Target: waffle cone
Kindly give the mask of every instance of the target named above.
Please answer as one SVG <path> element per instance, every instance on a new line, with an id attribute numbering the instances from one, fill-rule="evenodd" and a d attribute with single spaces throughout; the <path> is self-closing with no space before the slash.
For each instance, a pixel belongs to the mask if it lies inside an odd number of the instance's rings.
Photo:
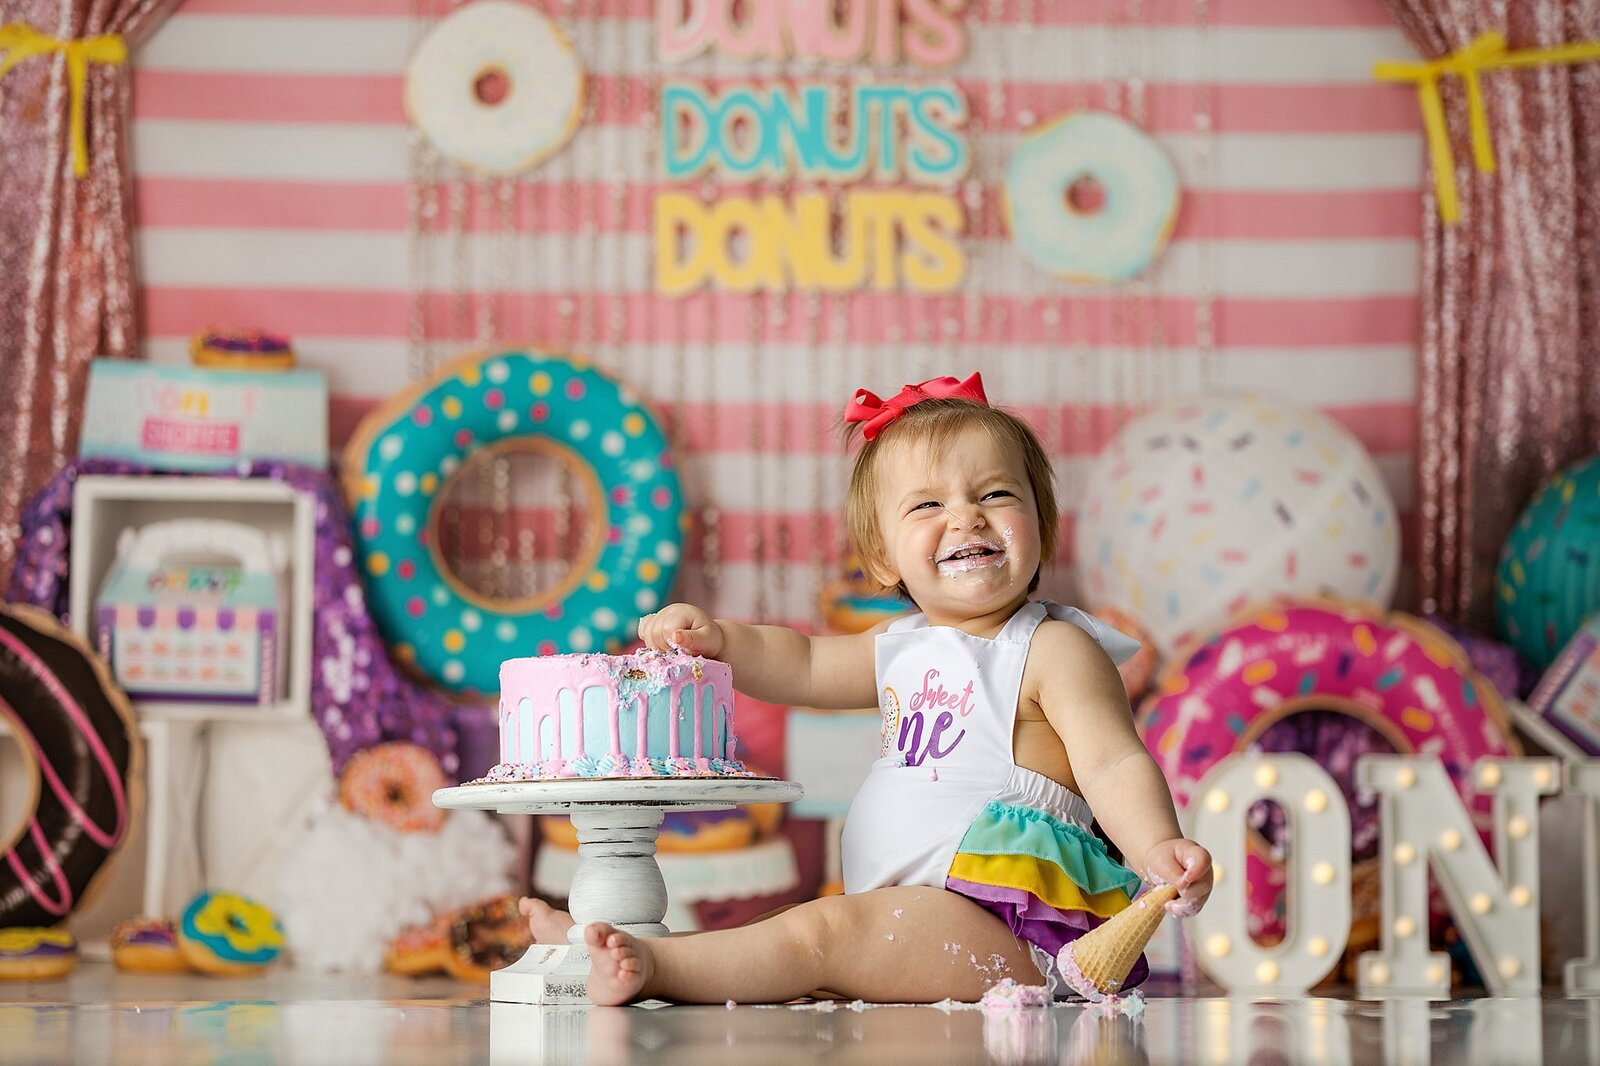
<path id="1" fill-rule="evenodd" d="M 1177 896 L 1178 890 L 1170 885 L 1155 888 L 1136 899 L 1131 905 L 1069 945 L 1072 958 L 1082 976 L 1102 994 L 1111 995 L 1118 991 L 1159 926 L 1165 914 L 1165 904 Z"/>

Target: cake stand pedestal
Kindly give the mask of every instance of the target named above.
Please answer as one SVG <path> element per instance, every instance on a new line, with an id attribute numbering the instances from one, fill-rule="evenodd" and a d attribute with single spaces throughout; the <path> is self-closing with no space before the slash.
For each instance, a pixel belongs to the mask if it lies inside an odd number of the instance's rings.
<path id="1" fill-rule="evenodd" d="M 797 782 L 749 778 L 683 778 L 677 779 L 619 780 L 573 779 L 464 785 L 435 791 L 432 802 L 445 809 L 483 809 L 505 814 L 569 814 L 578 833 L 578 862 L 568 898 L 574 923 L 566 945 L 535 944 L 518 962 L 491 974 L 490 999 L 496 1003 L 587 1003 L 586 981 L 591 963 L 582 932 L 590 922 L 603 921 L 638 936 L 666 936 L 667 889 L 656 859 L 657 834 L 665 813 L 727 809 L 741 803 L 792 802 L 804 794 Z"/>

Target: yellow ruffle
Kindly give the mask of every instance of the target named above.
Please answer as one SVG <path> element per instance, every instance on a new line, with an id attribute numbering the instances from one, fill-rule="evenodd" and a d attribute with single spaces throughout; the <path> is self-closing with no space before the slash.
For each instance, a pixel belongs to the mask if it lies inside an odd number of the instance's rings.
<path id="1" fill-rule="evenodd" d="M 1116 888 L 1097 893 L 1084 893 L 1061 868 L 1031 856 L 1003 855 L 979 855 L 957 853 L 948 876 L 964 881 L 1000 886 L 1029 892 L 1047 904 L 1061 911 L 1086 911 L 1106 919 L 1126 908 L 1130 901 L 1129 893 Z"/>

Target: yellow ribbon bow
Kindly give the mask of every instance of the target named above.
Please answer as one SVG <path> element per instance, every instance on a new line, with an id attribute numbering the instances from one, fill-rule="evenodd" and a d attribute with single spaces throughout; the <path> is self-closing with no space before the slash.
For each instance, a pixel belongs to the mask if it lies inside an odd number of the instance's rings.
<path id="1" fill-rule="evenodd" d="M 121 35 L 109 34 L 80 39 L 62 39 L 40 33 L 25 23 L 15 22 L 0 26 L 0 50 L 6 53 L 0 64 L 0 80 L 18 63 L 32 56 L 65 52 L 69 80 L 73 153 L 73 171 L 76 178 L 87 174 L 87 145 L 85 103 L 88 64 L 121 64 L 127 61 L 127 49 Z"/>
<path id="2" fill-rule="evenodd" d="M 1460 76 L 1466 83 L 1474 160 L 1479 172 L 1492 173 L 1497 169 L 1478 76 L 1483 70 L 1580 63 L 1600 59 L 1600 41 L 1581 42 L 1545 48 L 1532 48 L 1509 52 L 1504 34 L 1495 31 L 1482 34 L 1468 45 L 1437 60 L 1423 63 L 1379 62 L 1373 72 L 1379 81 L 1416 83 L 1433 166 L 1441 217 L 1449 224 L 1459 222 L 1459 204 L 1454 171 L 1454 160 L 1438 85 L 1441 75 Z"/>

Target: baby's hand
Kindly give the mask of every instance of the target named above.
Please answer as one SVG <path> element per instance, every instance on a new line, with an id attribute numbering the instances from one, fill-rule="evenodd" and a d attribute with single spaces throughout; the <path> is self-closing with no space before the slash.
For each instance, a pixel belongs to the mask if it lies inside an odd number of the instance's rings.
<path id="1" fill-rule="evenodd" d="M 1179 889 L 1178 898 L 1166 904 L 1168 912 L 1180 918 L 1192 916 L 1201 909 L 1212 889 L 1213 879 L 1211 858 L 1207 850 L 1194 841 L 1182 838 L 1175 838 L 1159 843 L 1150 849 L 1145 860 L 1145 878 L 1154 884 L 1171 884 Z"/>
<path id="2" fill-rule="evenodd" d="M 689 604 L 675 603 L 641 619 L 639 625 L 639 638 L 649 647 L 659 651 L 681 651 L 688 654 L 716 658 L 723 648 L 724 636 L 721 626 L 704 610 Z"/>

